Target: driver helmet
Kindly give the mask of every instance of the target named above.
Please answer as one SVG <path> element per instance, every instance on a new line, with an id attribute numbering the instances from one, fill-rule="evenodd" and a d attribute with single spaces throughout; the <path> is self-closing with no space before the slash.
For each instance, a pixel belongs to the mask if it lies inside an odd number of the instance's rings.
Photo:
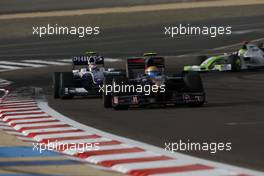
<path id="1" fill-rule="evenodd" d="M 158 76 L 159 72 L 159 69 L 155 66 L 148 66 L 150 67 L 146 68 L 145 73 L 147 75 L 150 77 L 154 77 Z"/>
<path id="2" fill-rule="evenodd" d="M 89 60 L 88 65 L 89 63 L 89 70 L 91 71 L 96 69 L 97 68 L 96 61 L 92 56 Z"/>

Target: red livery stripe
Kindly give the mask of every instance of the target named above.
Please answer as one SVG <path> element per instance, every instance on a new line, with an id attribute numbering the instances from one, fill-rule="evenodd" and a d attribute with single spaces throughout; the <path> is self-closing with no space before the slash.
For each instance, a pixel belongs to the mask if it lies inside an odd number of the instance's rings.
<path id="1" fill-rule="evenodd" d="M 8 122 L 6 123 L 16 120 L 27 120 L 34 119 L 45 118 L 49 118 L 52 116 L 40 116 L 36 117 L 32 117 L 18 118 L 14 118 L 6 120 L 5 122 Z"/>
<path id="2" fill-rule="evenodd" d="M 150 157 L 134 158 L 123 159 L 115 160 L 106 160 L 98 163 L 101 165 L 105 167 L 112 167 L 112 166 L 117 164 L 132 163 L 141 162 L 156 161 L 165 160 L 174 159 L 166 156 L 152 156 L 154 157 Z"/>
<path id="3" fill-rule="evenodd" d="M 33 112 L 31 113 L 21 113 L 9 114 L 5 114 L 1 117 L 3 118 L 9 116 L 15 116 L 26 115 L 30 115 L 41 114 L 45 114 L 45 112 Z"/>
<path id="4" fill-rule="evenodd" d="M 62 124 L 58 125 L 45 125 L 30 127 L 24 127 L 19 130 L 20 132 L 24 132 L 22 131 L 26 130 L 41 129 L 51 128 L 64 127 L 70 127 L 70 125 L 66 124 Z"/>
<path id="5" fill-rule="evenodd" d="M 30 122 L 24 122 L 14 123 L 10 125 L 13 126 L 13 127 L 17 125 L 28 124 L 42 123 L 56 122 L 59 122 L 59 120 L 42 120 L 44 121 Z"/>
<path id="6" fill-rule="evenodd" d="M 104 150 L 94 151 L 90 151 L 82 153 L 79 153 L 74 156 L 76 156 L 80 158 L 87 158 L 91 156 L 98 155 L 116 154 L 128 153 L 141 152 L 146 150 L 136 147 L 132 147 L 134 148 L 128 148 L 118 149 Z"/>
<path id="7" fill-rule="evenodd" d="M 52 138 L 44 139 L 40 142 L 42 143 L 45 143 L 59 141 L 69 140 L 82 139 L 86 139 L 97 138 L 101 137 L 101 136 L 93 134 L 94 135 L 79 136 L 62 137 L 56 138 Z"/>
<path id="8" fill-rule="evenodd" d="M 28 137 L 32 137 L 32 138 L 38 135 L 53 134 L 58 134 L 63 133 L 64 135 L 64 133 L 79 132 L 83 132 L 83 130 L 77 129 L 76 130 L 72 130 L 62 131 L 56 131 L 42 132 L 29 133 L 28 136 Z"/>
<path id="9" fill-rule="evenodd" d="M 145 169 L 141 169 L 129 171 L 128 175 L 129 174 L 135 176 L 147 176 L 153 174 L 171 173 L 175 173 L 184 172 L 200 170 L 204 170 L 215 169 L 212 167 L 199 164 L 196 164 L 194 165 L 177 166 L 171 167 L 163 167 L 157 168 Z"/>
<path id="10" fill-rule="evenodd" d="M 84 145 L 88 144 L 93 145 L 96 143 L 98 147 L 99 146 L 112 145 L 117 145 L 121 144 L 121 142 L 113 140 L 111 141 L 105 141 L 99 142 L 84 143 Z M 59 145 L 61 146 L 58 146 L 57 150 L 59 151 L 63 151 L 67 149 L 68 148 L 64 148 L 65 146 L 63 145 Z M 76 146 L 76 144 L 68 144 L 67 147 L 69 148 L 73 146 Z"/>

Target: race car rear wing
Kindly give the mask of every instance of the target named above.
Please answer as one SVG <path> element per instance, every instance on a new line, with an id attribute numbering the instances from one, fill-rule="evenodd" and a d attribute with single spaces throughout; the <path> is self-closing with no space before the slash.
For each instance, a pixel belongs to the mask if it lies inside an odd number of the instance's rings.
<path id="1" fill-rule="evenodd" d="M 102 56 L 98 56 L 94 55 L 95 56 L 77 56 L 73 57 L 72 62 L 73 66 L 84 65 L 89 65 L 91 60 L 91 59 L 95 60 L 95 64 L 100 65 L 102 65 L 103 67 L 104 63 L 104 58 Z"/>
<path id="2" fill-rule="evenodd" d="M 143 57 L 130 57 L 132 58 L 127 58 L 127 63 L 126 65 L 128 70 L 133 69 L 144 69 L 145 67 L 145 58 Z"/>
<path id="3" fill-rule="evenodd" d="M 165 59 L 163 57 L 157 56 L 153 56 L 149 57 L 135 57 L 127 58 L 126 68 L 127 72 L 127 77 L 131 77 L 131 72 L 132 74 L 133 70 L 143 70 L 143 73 L 145 69 L 150 66 L 154 66 L 158 67 L 161 71 L 162 72 L 164 72 L 165 64 Z"/>

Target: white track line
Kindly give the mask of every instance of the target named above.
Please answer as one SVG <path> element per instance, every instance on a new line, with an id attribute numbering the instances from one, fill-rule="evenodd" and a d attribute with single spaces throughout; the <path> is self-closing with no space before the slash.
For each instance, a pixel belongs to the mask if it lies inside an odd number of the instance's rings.
<path id="1" fill-rule="evenodd" d="M 112 169 L 123 173 L 127 173 L 132 170 L 146 169 L 157 168 L 164 167 L 168 167 L 188 165 L 196 164 L 195 162 L 187 160 L 181 160 L 176 159 L 172 160 L 164 161 L 159 161 L 143 162 L 143 163 L 141 162 L 125 164 L 118 164 L 113 166 Z"/>
<path id="2" fill-rule="evenodd" d="M 23 104 L 21 105 L 26 104 L 36 104 L 36 102 L 34 101 L 25 101 L 27 102 L 23 102 L 11 103 L 4 103 L 0 105 L 1 107 L 4 106 L 18 105 L 19 105 Z"/>
<path id="3" fill-rule="evenodd" d="M 35 105 L 21 105 L 19 106 L 13 106 L 1 107 L 0 113 L 1 112 L 9 110 L 16 109 L 22 108 L 20 109 L 27 108 L 34 108 L 32 107 L 37 108 L 37 106 Z"/>
<path id="4" fill-rule="evenodd" d="M 103 138 L 99 137 L 101 138 L 84 139 L 70 140 L 61 140 L 60 143 L 65 144 L 80 144 L 89 143 L 100 142 L 104 142 L 111 141 L 111 139 Z M 53 146 L 57 143 L 55 142 L 51 142 L 47 145 Z"/>
<path id="5" fill-rule="evenodd" d="M 3 71 L 14 70 L 18 69 L 22 69 L 22 67 L 10 66 L 4 65 L 0 65 L 0 67 L 1 69 L 5 69 L 7 70 L 2 70 Z"/>
<path id="6" fill-rule="evenodd" d="M 99 146 L 97 151 L 105 150 L 118 149 L 133 148 L 133 146 L 131 146 L 124 144 L 120 144 L 118 145 L 111 145 L 103 146 Z M 76 150 L 68 149 L 63 152 L 64 154 L 73 155 L 79 153 L 90 151 L 92 150 L 86 147 L 83 148 L 79 148 Z"/>
<path id="7" fill-rule="evenodd" d="M 45 121 L 54 120 L 58 120 L 56 118 L 52 118 L 52 117 L 47 118 L 43 117 L 45 118 L 30 119 L 22 120 L 14 120 L 7 123 L 10 125 L 12 125 L 17 123 L 30 122 L 34 122 Z"/>
<path id="8" fill-rule="evenodd" d="M 53 61 L 41 60 L 22 60 L 22 62 L 33 63 L 37 63 L 51 65 L 60 65 L 58 66 L 70 65 L 67 63 Z"/>
<path id="9" fill-rule="evenodd" d="M 21 69 L 32 68 L 38 68 L 50 66 L 50 65 L 63 66 L 69 65 L 72 61 L 72 59 L 63 59 L 59 60 L 50 61 L 46 60 L 29 60 L 11 61 L 0 61 L 0 72 L 4 72 L 9 71 Z M 1 82 L 0 85 L 1 87 Z"/>
<path id="10" fill-rule="evenodd" d="M 11 65 L 19 66 L 32 67 L 38 68 L 40 67 L 44 67 L 47 65 L 34 64 L 24 63 L 18 62 L 4 61 L 0 61 L 0 64 Z"/>
<path id="11" fill-rule="evenodd" d="M 159 154 L 155 153 L 146 151 L 142 151 L 142 152 L 131 153 L 119 154 L 114 154 L 99 156 L 101 155 L 97 156 L 92 156 L 87 158 L 86 160 L 91 162 L 93 163 L 97 163 L 108 160 L 112 160 L 127 159 L 140 158 L 145 157 L 162 156 Z"/>
<path id="12" fill-rule="evenodd" d="M 33 127 L 42 126 L 57 125 L 66 125 L 66 123 L 62 122 L 51 122 L 47 123 L 42 123 L 28 124 L 23 124 L 22 126 L 22 124 L 14 126 L 14 127 L 16 130 L 20 130 L 21 128 L 28 127 Z"/>
<path id="13" fill-rule="evenodd" d="M 32 104 L 36 105 L 36 102 L 30 101 L 26 101 L 28 102 L 14 103 L 7 103 L 0 105 L 1 109 L 2 107 L 11 106 L 16 105 L 14 106 L 19 105 L 17 106 L 23 105 L 27 105 Z"/>
<path id="14" fill-rule="evenodd" d="M 37 107 L 29 107 L 27 108 L 10 108 L 1 110 L 0 108 L 0 113 L 12 111 L 16 112 L 16 113 L 25 111 L 26 112 L 27 111 L 40 109 Z"/>
<path id="15" fill-rule="evenodd" d="M 13 104 L 14 103 L 8 104 L 0 105 L 0 108 L 2 108 L 5 109 L 3 108 L 14 107 L 29 106 L 34 106 L 38 105 L 34 102 L 25 102 L 27 103 Z"/>
<path id="16" fill-rule="evenodd" d="M 153 174 L 150 176 L 239 176 L 239 174 L 238 173 L 234 173 L 229 171 L 218 169 L 209 169 L 209 170 L 193 171 L 189 171 L 185 173 L 183 172 L 175 173 L 159 174 Z"/>
<path id="17" fill-rule="evenodd" d="M 35 133 L 48 132 L 64 131 L 73 130 L 78 130 L 77 128 L 71 127 L 57 127 L 59 128 L 54 128 L 40 129 L 26 130 L 23 131 L 23 134 L 27 135 L 31 133 Z"/>
<path id="18" fill-rule="evenodd" d="M 21 113 L 40 113 L 44 112 L 40 110 L 35 110 L 31 111 L 25 110 L 27 111 L 15 112 L 5 112 L 1 114 L 0 115 L 1 118 L 3 115 L 9 115 Z"/>
<path id="19" fill-rule="evenodd" d="M 56 61 L 71 63 L 72 61 L 72 59 L 60 59 Z"/>
<path id="20" fill-rule="evenodd" d="M 12 99 L 11 101 L 10 97 L 8 100 L 4 100 L 6 101 L 2 104 L 16 103 L 23 103 L 32 102 L 36 102 L 31 99 L 33 98 L 24 99 L 18 100 L 20 99 Z"/>
<path id="21" fill-rule="evenodd" d="M 40 141 L 44 140 L 45 139 L 47 140 L 53 138 L 69 137 L 75 137 L 82 136 L 86 136 L 90 135 L 89 133 L 85 132 L 80 132 L 76 131 L 78 132 L 65 133 L 51 134 L 36 135 L 34 138 L 35 140 Z"/>
<path id="22" fill-rule="evenodd" d="M 5 112 L 13 111 L 22 110 L 20 111 L 24 110 L 23 111 L 27 110 L 31 110 L 40 109 L 36 106 L 32 106 L 28 107 L 23 106 L 25 107 L 10 107 L 2 109 L 0 109 L 0 113 Z"/>
<path id="23" fill-rule="evenodd" d="M 38 117 L 49 117 L 49 115 L 45 114 L 36 114 L 32 115 L 21 115 L 11 116 L 7 116 L 2 119 L 3 121 L 7 121 L 13 119 L 25 118 L 29 118 L 33 117 L 31 118 Z"/>

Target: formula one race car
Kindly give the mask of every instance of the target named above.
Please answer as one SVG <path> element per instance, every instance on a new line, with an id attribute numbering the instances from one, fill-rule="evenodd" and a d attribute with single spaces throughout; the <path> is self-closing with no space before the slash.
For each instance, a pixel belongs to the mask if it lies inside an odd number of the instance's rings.
<path id="1" fill-rule="evenodd" d="M 127 58 L 126 69 L 126 76 L 106 76 L 104 82 L 104 90 L 103 99 L 105 108 L 124 109 L 131 107 L 144 107 L 152 105 L 160 105 L 165 106 L 170 105 L 187 104 L 193 106 L 202 106 L 205 101 L 205 94 L 202 82 L 198 72 L 181 73 L 170 76 L 164 74 L 165 66 L 163 57 L 157 56 L 153 53 L 149 53 L 141 57 L 131 57 Z"/>
<path id="2" fill-rule="evenodd" d="M 263 69 L 264 67 L 264 53 L 263 44 L 260 44 L 259 46 L 252 44 L 248 42 L 245 42 L 239 51 L 231 54 L 227 54 L 216 56 L 209 57 L 203 56 L 198 56 L 198 60 L 201 64 L 200 65 L 184 66 L 184 71 L 238 71 L 248 69 Z"/>
<path id="3" fill-rule="evenodd" d="M 110 68 L 107 70 L 104 69 L 104 58 L 96 53 L 94 52 L 89 52 L 82 56 L 77 56 L 72 59 L 72 63 L 73 67 L 71 72 L 55 72 L 53 78 L 53 82 L 54 98 L 70 99 L 76 96 L 102 96 L 102 92 L 99 91 L 101 86 L 103 85 L 104 75 L 124 75 L 125 73 L 124 71 Z"/>

